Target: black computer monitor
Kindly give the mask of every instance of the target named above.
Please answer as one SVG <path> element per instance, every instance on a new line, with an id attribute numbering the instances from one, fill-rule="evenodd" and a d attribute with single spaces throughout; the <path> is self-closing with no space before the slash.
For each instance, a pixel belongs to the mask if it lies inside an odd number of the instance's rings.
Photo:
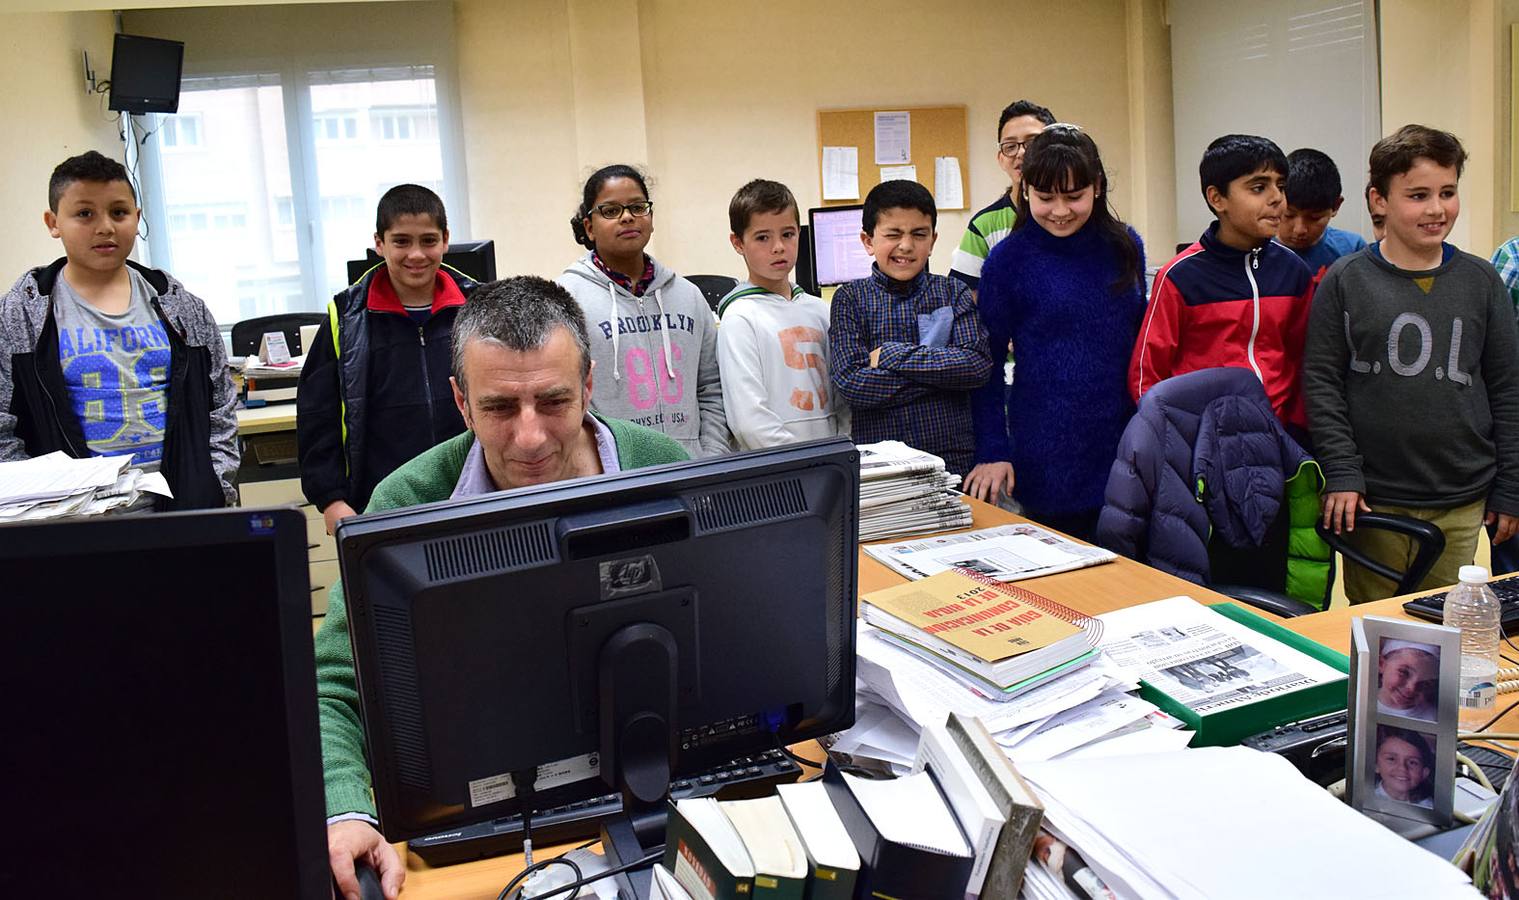
<path id="1" fill-rule="evenodd" d="M 849 440 L 837 439 L 572 481 L 344 520 L 337 537 L 381 830 L 392 841 L 521 813 L 516 773 L 538 772 L 531 807 L 542 809 L 622 791 L 625 814 L 639 820 L 641 848 L 663 842 L 663 801 L 671 780 L 742 756 L 844 729 L 853 721 L 859 455 Z M 626 862 L 640 856 L 624 843 L 614 850 Z"/>
<path id="2" fill-rule="evenodd" d="M 305 517 L 296 511 L 235 509 L 0 526 L 0 682 L 5 688 L 0 764 L 6 840 L 0 863 L 0 897 L 81 897 L 117 893 L 168 898 L 243 897 L 330 898 L 307 569 Z"/>
<path id="3" fill-rule="evenodd" d="M 461 241 L 450 243 L 448 252 L 443 256 L 443 263 L 461 272 L 480 283 L 496 280 L 496 264 L 493 240 Z M 383 259 L 370 247 L 364 259 L 347 261 L 347 272 L 349 283 L 357 283 L 370 268 L 383 263 Z"/>
<path id="4" fill-rule="evenodd" d="M 870 276 L 873 259 L 865 249 L 861 240 L 863 205 L 849 205 L 808 209 L 812 250 L 812 274 L 818 288 L 838 285 Z"/>
<path id="5" fill-rule="evenodd" d="M 179 101 L 184 47 L 183 42 L 117 33 L 114 38 L 108 102 L 109 109 L 136 115 L 147 113 L 176 113 Z"/>

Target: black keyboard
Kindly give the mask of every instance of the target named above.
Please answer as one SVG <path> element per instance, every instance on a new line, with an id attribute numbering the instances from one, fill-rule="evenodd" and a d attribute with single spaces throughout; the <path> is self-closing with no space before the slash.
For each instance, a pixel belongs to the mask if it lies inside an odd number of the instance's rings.
<path id="1" fill-rule="evenodd" d="M 1488 582 L 1501 603 L 1501 625 L 1503 633 L 1511 635 L 1519 631 L 1519 575 L 1512 575 Z M 1418 597 L 1405 603 L 1403 609 L 1412 616 L 1436 622 L 1443 622 L 1446 591 Z"/>
<path id="2" fill-rule="evenodd" d="M 795 782 L 803 770 L 779 750 L 772 750 L 750 757 L 742 757 L 693 777 L 670 783 L 670 796 L 674 800 L 718 795 L 727 800 L 770 795 L 775 784 Z M 521 816 L 512 816 L 409 841 L 409 848 L 430 865 L 439 866 L 496 856 L 520 851 L 524 841 Z M 531 816 L 535 848 L 596 838 L 604 820 L 622 812 L 621 794 L 610 793 L 597 798 L 540 811 Z"/>

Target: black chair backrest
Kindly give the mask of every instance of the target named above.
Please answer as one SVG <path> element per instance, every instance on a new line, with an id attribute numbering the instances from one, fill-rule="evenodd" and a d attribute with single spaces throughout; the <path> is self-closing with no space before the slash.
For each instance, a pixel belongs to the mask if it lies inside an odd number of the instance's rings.
<path id="1" fill-rule="evenodd" d="M 300 355 L 307 351 L 300 343 L 300 328 L 304 325 L 320 325 L 328 316 L 318 312 L 304 313 L 290 313 L 259 317 L 240 321 L 233 325 L 231 334 L 232 352 L 236 358 L 257 354 L 264 333 L 283 332 L 292 355 Z"/>
<path id="2" fill-rule="evenodd" d="M 714 313 L 716 312 L 721 301 L 738 284 L 737 279 L 729 276 L 719 275 L 689 275 L 685 278 L 691 282 L 701 291 Z"/>
<path id="3" fill-rule="evenodd" d="M 1332 549 L 1377 574 L 1397 584 L 1395 595 L 1403 595 L 1417 590 L 1443 552 L 1446 540 L 1442 530 L 1433 523 L 1400 515 L 1372 512 L 1361 512 L 1356 515 L 1355 528 L 1379 528 L 1408 536 L 1418 548 L 1412 561 L 1406 570 L 1401 572 L 1368 556 L 1347 542 L 1343 537 L 1324 527 L 1321 520 L 1316 526 L 1317 532 Z"/>

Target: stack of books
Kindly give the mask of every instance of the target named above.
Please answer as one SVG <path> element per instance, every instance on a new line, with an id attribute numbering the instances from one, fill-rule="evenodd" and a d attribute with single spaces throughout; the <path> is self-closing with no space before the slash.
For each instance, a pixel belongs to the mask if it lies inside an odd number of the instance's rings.
<path id="1" fill-rule="evenodd" d="M 860 516 L 860 541 L 875 541 L 911 534 L 915 535 L 967 528 L 972 524 L 972 509 L 961 501 L 957 488 L 961 478 L 946 471 L 943 459 L 896 441 L 857 445 L 861 459 Z"/>
<path id="2" fill-rule="evenodd" d="M 1040 801 L 1023 781 L 979 720 L 955 715 L 926 731 L 913 772 L 896 779 L 874 780 L 843 773 L 830 762 L 822 779 L 778 787 L 778 796 L 747 800 L 685 799 L 670 805 L 664 858 L 654 871 L 652 895 L 663 900 L 706 900 L 742 896 L 780 900 L 844 900 L 856 896 L 960 900 L 977 896 L 1011 898 L 1016 895 L 1044 814 Z"/>
<path id="3" fill-rule="evenodd" d="M 971 570 L 953 569 L 924 579 L 866 594 L 861 602 L 861 618 L 890 640 L 986 698 L 1009 699 L 1088 664 L 1099 656 L 1096 648 L 1102 633 L 1101 623 L 1025 589 L 999 582 Z"/>

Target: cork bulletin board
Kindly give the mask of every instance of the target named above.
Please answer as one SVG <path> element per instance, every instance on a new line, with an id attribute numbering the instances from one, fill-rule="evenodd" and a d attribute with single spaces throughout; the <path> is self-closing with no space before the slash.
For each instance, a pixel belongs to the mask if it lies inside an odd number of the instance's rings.
<path id="1" fill-rule="evenodd" d="M 910 112 L 910 158 L 907 162 L 916 167 L 916 179 L 938 198 L 944 195 L 936 181 L 936 159 L 949 156 L 957 160 L 960 204 L 953 206 L 941 205 L 940 209 L 964 209 L 969 186 L 966 182 L 968 162 L 968 118 L 966 105 L 916 107 L 900 106 L 818 111 L 818 155 L 820 196 L 827 197 L 824 187 L 825 147 L 853 147 L 857 149 L 858 199 L 823 199 L 823 206 L 861 203 L 866 194 L 881 181 L 881 165 L 876 164 L 875 117 L 877 113 Z"/>

